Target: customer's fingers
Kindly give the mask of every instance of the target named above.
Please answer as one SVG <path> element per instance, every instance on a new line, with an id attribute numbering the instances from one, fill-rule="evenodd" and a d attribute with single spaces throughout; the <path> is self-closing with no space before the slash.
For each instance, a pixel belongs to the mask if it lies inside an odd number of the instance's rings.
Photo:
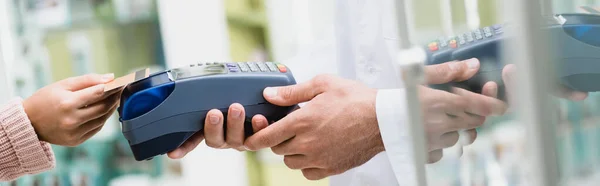
<path id="1" fill-rule="evenodd" d="M 231 105 L 228 112 L 227 119 L 226 143 L 231 147 L 235 148 L 242 147 L 245 139 L 245 132 L 244 128 L 245 118 L 245 112 L 244 107 L 240 104 L 235 103 Z"/>
<path id="2" fill-rule="evenodd" d="M 78 130 L 80 134 L 82 134 L 81 138 L 83 141 L 87 140 L 93 136 L 102 129 L 107 120 L 112 116 L 112 112 L 113 112 L 117 109 L 117 105 L 113 105 L 113 106 L 108 113 L 100 117 L 90 121 L 82 125 Z"/>
<path id="3" fill-rule="evenodd" d="M 100 117 L 107 114 L 113 114 L 111 113 L 115 111 L 111 109 L 117 105 L 119 96 L 115 94 L 115 95 L 111 96 L 104 100 L 93 104 L 86 107 L 82 108 L 77 111 L 77 115 L 79 119 L 83 123 L 87 122 Z"/>
<path id="4" fill-rule="evenodd" d="M 103 75 L 97 74 L 88 74 L 84 75 L 75 77 L 71 77 L 60 81 L 57 84 L 68 90 L 73 91 L 77 91 L 102 84 L 104 84 L 114 80 L 114 74 L 107 74 Z"/>
<path id="5" fill-rule="evenodd" d="M 81 108 L 86 106 L 100 101 L 104 99 L 107 95 L 104 94 L 104 84 L 101 84 L 90 87 L 74 92 L 72 98 L 76 104 L 73 106 L 76 108 Z"/>
<path id="6" fill-rule="evenodd" d="M 223 122 L 224 121 L 222 112 L 218 110 L 212 110 L 207 113 L 207 116 L 205 120 L 204 130 L 204 134 L 206 142 L 206 143 L 209 147 L 222 149 L 227 147 L 227 143 L 225 142 Z"/>

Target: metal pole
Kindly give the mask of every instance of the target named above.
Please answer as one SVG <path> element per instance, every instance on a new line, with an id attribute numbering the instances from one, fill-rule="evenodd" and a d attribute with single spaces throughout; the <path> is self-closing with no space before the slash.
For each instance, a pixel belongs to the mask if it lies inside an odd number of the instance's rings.
<path id="1" fill-rule="evenodd" d="M 453 25 L 454 25 L 453 20 L 452 13 L 451 0 L 441 0 L 440 3 L 441 18 L 442 22 L 443 30 L 444 34 L 446 37 L 450 37 L 456 35 L 454 34 Z"/>
<path id="2" fill-rule="evenodd" d="M 406 92 L 406 104 L 410 107 L 406 113 L 409 129 L 407 133 L 411 140 L 410 147 L 406 147 L 413 153 L 404 157 L 407 159 L 397 160 L 404 162 L 412 162 L 413 166 L 411 170 L 404 170 L 408 173 L 412 173 L 412 175 L 407 175 L 403 178 L 398 178 L 398 180 L 404 180 L 405 185 L 423 186 L 427 186 L 425 166 L 428 154 L 426 150 L 425 133 L 422 123 L 422 118 L 417 86 L 424 82 L 423 67 L 425 59 L 422 48 L 418 48 L 410 49 L 412 45 L 410 39 L 411 19 L 415 15 L 410 15 L 407 9 L 407 2 L 404 0 L 395 0 L 398 25 L 399 45 L 400 51 L 398 61 L 398 66 Z"/>
<path id="3" fill-rule="evenodd" d="M 406 157 L 409 159 L 397 160 L 403 162 L 412 162 L 413 166 L 412 170 L 402 170 L 407 173 L 406 177 L 397 179 L 403 179 L 405 185 L 425 186 L 427 185 L 425 165 L 428 154 L 426 148 L 425 130 L 422 123 L 422 116 L 419 98 L 418 86 L 424 82 L 424 67 L 425 55 L 423 49 L 419 47 L 410 49 L 404 50 L 399 53 L 398 59 L 398 67 L 404 84 L 406 97 L 406 103 L 409 107 L 405 116 L 409 130 L 404 135 L 409 137 L 411 141 L 407 147 L 412 154 Z"/>
<path id="4" fill-rule="evenodd" d="M 542 15 L 549 16 L 547 15 L 552 15 L 554 14 L 553 5 L 552 1 L 544 0 L 540 0 L 540 6 L 542 9 Z"/>
<path id="5" fill-rule="evenodd" d="M 405 0 L 396 0 L 396 9 L 397 19 L 398 25 L 397 23 L 400 43 L 400 49 L 407 49 L 411 47 L 411 44 L 409 30 L 409 22 L 408 20 L 409 18 L 406 11 L 406 4 Z"/>
<path id="6" fill-rule="evenodd" d="M 476 0 L 464 0 L 464 3 L 466 12 L 466 18 L 467 24 L 469 29 L 476 29 L 480 27 L 481 21 L 480 15 L 478 11 L 478 1 Z"/>
<path id="7" fill-rule="evenodd" d="M 518 110 L 520 120 L 527 128 L 527 138 L 528 146 L 525 162 L 525 179 L 531 179 L 524 185 L 539 186 L 554 186 L 558 184 L 556 149 L 555 128 L 557 119 L 554 113 L 556 107 L 552 105 L 553 101 L 548 93 L 555 84 L 552 72 L 554 72 L 554 60 L 551 56 L 552 43 L 548 42 L 546 33 L 539 30 L 539 25 L 541 21 L 541 9 L 538 1 L 518 0 L 506 0 L 505 15 L 510 17 L 511 26 L 506 28 L 511 39 L 504 47 L 504 57 L 518 66 L 517 77 L 513 78 L 517 84 L 514 94 L 516 102 L 511 104 L 520 104 L 515 106 Z"/>

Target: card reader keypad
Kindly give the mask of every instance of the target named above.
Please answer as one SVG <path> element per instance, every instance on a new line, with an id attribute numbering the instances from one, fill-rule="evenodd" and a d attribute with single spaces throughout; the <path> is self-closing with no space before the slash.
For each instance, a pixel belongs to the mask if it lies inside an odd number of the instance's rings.
<path id="1" fill-rule="evenodd" d="M 503 33 L 502 25 L 494 25 L 489 27 L 485 27 L 481 29 L 476 29 L 470 32 L 458 35 L 458 36 L 445 39 L 446 38 L 441 38 L 428 44 L 428 50 L 431 52 L 436 52 L 441 50 L 450 49 L 455 49 L 465 45 L 484 40 L 488 38 L 491 38 L 495 36 Z"/>
<path id="2" fill-rule="evenodd" d="M 193 64 L 188 65 L 192 68 L 195 67 L 200 67 L 212 65 L 218 65 L 223 64 L 229 72 L 234 73 L 287 73 L 287 67 L 281 64 L 273 62 L 236 62 L 228 63 L 210 62 L 205 63 L 201 63 Z"/>

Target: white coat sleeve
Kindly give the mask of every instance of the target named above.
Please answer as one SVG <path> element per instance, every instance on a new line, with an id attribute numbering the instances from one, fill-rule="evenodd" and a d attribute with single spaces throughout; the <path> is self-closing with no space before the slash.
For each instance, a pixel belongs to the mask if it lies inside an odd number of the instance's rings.
<path id="1" fill-rule="evenodd" d="M 412 140 L 409 134 L 410 130 L 406 120 L 408 112 L 407 111 L 409 106 L 406 100 L 406 94 L 405 89 L 400 88 L 398 89 L 380 89 L 377 94 L 376 103 L 376 112 L 379 126 L 386 153 L 391 165 L 399 185 L 416 185 L 414 182 L 415 175 L 411 147 Z"/>

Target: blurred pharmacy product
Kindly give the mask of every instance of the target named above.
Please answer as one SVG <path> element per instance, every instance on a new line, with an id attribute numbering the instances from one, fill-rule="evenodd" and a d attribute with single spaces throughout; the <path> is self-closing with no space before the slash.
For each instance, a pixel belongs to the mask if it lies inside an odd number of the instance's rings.
<path id="1" fill-rule="evenodd" d="M 68 35 L 67 44 L 69 48 L 71 60 L 71 66 L 73 69 L 75 74 L 80 75 L 87 74 L 93 72 L 98 72 L 93 68 L 92 45 L 90 39 L 84 32 L 73 32 Z"/>
<path id="2" fill-rule="evenodd" d="M 152 0 L 114 0 L 113 5 L 116 13 L 115 13 L 118 21 L 123 23 L 139 19 L 146 19 L 154 14 L 152 13 L 154 1 Z"/>
<path id="3" fill-rule="evenodd" d="M 273 60 L 280 62 L 286 62 L 292 60 L 300 63 L 319 63 L 309 59 L 295 60 L 297 56 L 309 56 L 314 57 L 318 60 L 321 60 L 320 56 L 329 52 L 335 52 L 332 45 L 334 37 L 334 0 L 291 0 L 287 1 L 273 0 L 265 0 L 266 14 L 267 16 L 270 41 L 272 46 Z M 323 59 L 324 63 L 333 63 L 336 61 L 327 61 Z M 327 49 L 325 52 L 321 49 Z M 304 66 L 312 66 L 308 64 Z"/>
<path id="4" fill-rule="evenodd" d="M 69 14 L 69 6 L 73 6 L 72 3 L 83 2 L 85 3 L 87 1 L 80 1 L 58 0 L 54 0 L 54 3 L 37 3 L 34 1 L 21 1 L 19 4 L 32 14 L 31 18 L 36 20 L 34 22 L 30 22 L 42 28 L 59 27 L 67 24 L 71 21 L 71 17 Z M 82 16 L 74 16 L 80 18 Z M 85 10 L 80 12 L 86 12 Z"/>
<path id="5" fill-rule="evenodd" d="M 13 82 L 13 76 L 10 69 L 12 69 L 12 63 L 15 59 L 15 55 L 14 42 L 15 37 L 11 28 L 14 28 L 14 21 L 13 19 L 14 13 L 12 5 L 9 1 L 0 1 L 0 64 L 0 73 L 2 73 L 0 79 L 0 85 L 5 85 L 0 90 L 6 90 L 1 92 L 0 102 L 4 102 L 14 95 Z"/>

